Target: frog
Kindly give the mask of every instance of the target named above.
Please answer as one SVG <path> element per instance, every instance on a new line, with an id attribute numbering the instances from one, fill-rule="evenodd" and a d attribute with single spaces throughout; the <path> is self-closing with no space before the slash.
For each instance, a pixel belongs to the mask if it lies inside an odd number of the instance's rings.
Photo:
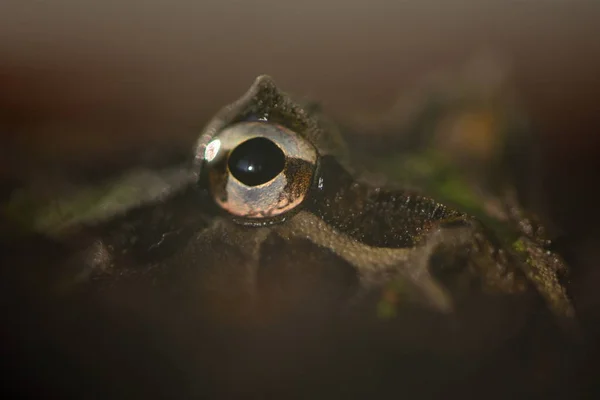
<path id="1" fill-rule="evenodd" d="M 270 76 L 261 75 L 239 99 L 221 109 L 202 129 L 189 155 L 175 165 L 147 177 L 135 171 L 121 179 L 119 187 L 129 189 L 128 196 L 106 196 L 83 218 L 67 218 L 42 225 L 33 238 L 40 250 L 26 255 L 25 277 L 11 271 L 3 281 L 12 283 L 4 292 L 19 292 L 20 307 L 27 309 L 25 343 L 35 348 L 35 361 L 51 356 L 55 366 L 49 386 L 77 398 L 138 398 L 368 397 L 391 392 L 411 398 L 435 398 L 457 393 L 464 397 L 547 394 L 554 378 L 563 376 L 567 367 L 563 366 L 578 320 L 564 280 L 569 268 L 552 246 L 543 226 L 525 210 L 511 190 L 496 203 L 503 209 L 496 219 L 450 205 L 419 191 L 356 170 L 344 142 L 344 128 L 312 101 L 298 100 L 281 90 Z M 12 249 L 3 264 L 25 263 Z M 25 241 L 19 251 L 27 254 L 32 243 Z"/>

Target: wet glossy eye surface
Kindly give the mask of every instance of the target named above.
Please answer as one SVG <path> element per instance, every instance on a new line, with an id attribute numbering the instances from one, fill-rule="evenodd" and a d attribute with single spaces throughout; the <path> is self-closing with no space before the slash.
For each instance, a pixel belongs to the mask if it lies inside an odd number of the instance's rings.
<path id="1" fill-rule="evenodd" d="M 282 150 L 278 146 L 268 139 L 260 137 L 259 138 L 251 139 L 241 144 L 232 151 L 229 157 L 228 167 L 232 175 L 242 183 L 249 186 L 255 186 L 266 183 L 283 171 L 285 164 L 285 156 Z"/>
<path id="2" fill-rule="evenodd" d="M 307 140 L 300 135 L 283 126 L 273 123 L 260 121 L 238 123 L 223 129 L 207 144 L 204 153 L 204 166 L 208 188 L 215 202 L 223 209 L 233 215 L 251 223 L 264 222 L 293 210 L 301 204 L 311 187 L 318 157 L 315 147 Z"/>

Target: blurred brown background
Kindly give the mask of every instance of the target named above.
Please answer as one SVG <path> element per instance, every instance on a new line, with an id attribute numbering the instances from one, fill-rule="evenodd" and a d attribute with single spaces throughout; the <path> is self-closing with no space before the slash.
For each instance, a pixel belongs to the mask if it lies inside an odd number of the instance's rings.
<path id="1" fill-rule="evenodd" d="M 600 2 L 542 0 L 532 1 L 463 1 L 450 3 L 441 1 L 330 1 L 116 0 L 64 0 L 42 1 L 2 0 L 0 12 L 0 177 L 62 165 L 92 165 L 106 159 L 116 159 L 143 145 L 160 152 L 163 144 L 190 144 L 198 130 L 218 108 L 240 95 L 258 74 L 270 73 L 285 90 L 320 99 L 331 112 L 376 111 L 390 107 L 400 94 L 429 72 L 460 65 L 481 51 L 500 55 L 510 65 L 523 104 L 543 138 L 547 165 L 543 184 L 553 202 L 555 216 L 569 231 L 593 232 L 599 220 L 591 212 L 599 199 L 595 192 L 600 140 L 598 119 L 600 91 Z"/>
<path id="2" fill-rule="evenodd" d="M 62 135 L 77 136 L 76 144 L 92 143 L 98 152 L 130 144 L 131 140 L 165 140 L 190 127 L 200 125 L 219 107 L 239 95 L 258 73 L 271 73 L 284 88 L 321 99 L 332 110 L 385 108 L 419 77 L 433 70 L 459 64 L 478 52 L 491 50 L 509 60 L 528 110 L 547 138 L 551 153 L 564 158 L 575 152 L 586 151 L 597 141 L 595 117 L 600 86 L 600 5 L 594 1 L 541 0 L 537 1 L 460 1 L 450 5 L 442 1 L 329 1 L 115 0 L 70 0 L 36 1 L 4 0 L 0 6 L 0 104 L 4 135 L 52 135 L 51 145 Z M 12 139 L 22 145 L 25 139 Z"/>

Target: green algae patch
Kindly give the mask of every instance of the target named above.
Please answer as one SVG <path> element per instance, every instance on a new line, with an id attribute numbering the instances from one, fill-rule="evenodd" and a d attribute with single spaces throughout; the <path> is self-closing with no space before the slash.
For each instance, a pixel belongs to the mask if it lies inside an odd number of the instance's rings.
<path id="1" fill-rule="evenodd" d="M 525 244 L 522 239 L 517 239 L 519 240 L 514 241 L 512 247 L 516 252 L 521 253 L 521 254 L 526 253 L 527 249 Z"/>
<path id="2" fill-rule="evenodd" d="M 175 168 L 161 171 L 137 170 L 131 171 L 115 179 L 104 181 L 97 184 L 70 186 L 51 192 L 34 187 L 22 188 L 14 191 L 8 202 L 0 205 L 0 213 L 3 220 L 7 222 L 12 235 L 17 234 L 38 233 L 57 235 L 70 227 L 82 224 L 93 224 L 137 206 L 158 200 L 190 182 L 191 176 L 184 168 Z"/>

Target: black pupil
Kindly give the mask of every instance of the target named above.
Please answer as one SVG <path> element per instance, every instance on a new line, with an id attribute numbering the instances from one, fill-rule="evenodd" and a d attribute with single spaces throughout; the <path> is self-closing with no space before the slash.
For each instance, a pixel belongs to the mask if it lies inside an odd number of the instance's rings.
<path id="1" fill-rule="evenodd" d="M 265 138 L 255 138 L 243 142 L 232 151 L 229 157 L 228 164 L 229 169 L 232 175 L 242 183 L 248 186 L 256 186 L 268 182 L 284 170 L 285 163 L 285 156 L 282 150 L 271 141 Z"/>

